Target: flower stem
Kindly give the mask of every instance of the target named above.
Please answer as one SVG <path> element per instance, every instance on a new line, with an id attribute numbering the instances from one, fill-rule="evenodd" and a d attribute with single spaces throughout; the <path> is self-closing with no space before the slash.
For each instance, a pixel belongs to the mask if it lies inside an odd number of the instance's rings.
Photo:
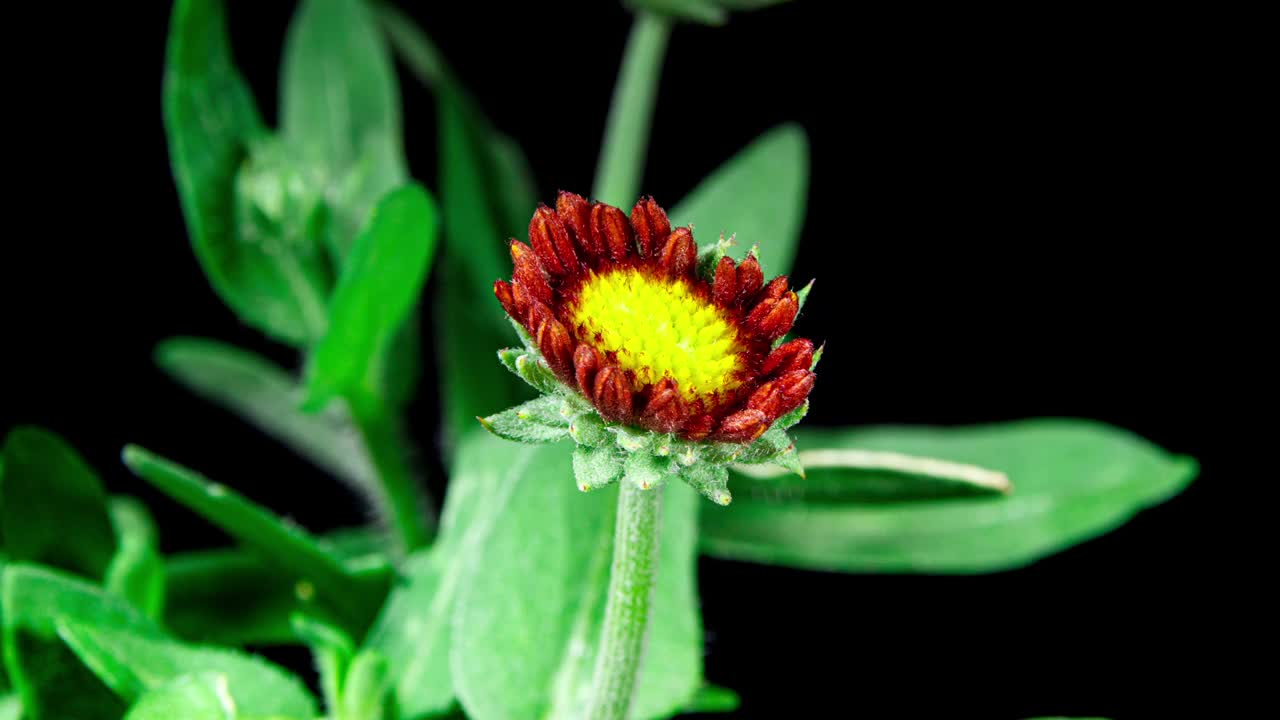
<path id="1" fill-rule="evenodd" d="M 671 26 L 669 19 L 641 10 L 636 16 L 627 44 L 610 108 L 601 154 L 596 174 L 595 200 L 628 208 L 638 195 L 659 79 Z"/>
<path id="2" fill-rule="evenodd" d="M 596 720 L 625 720 L 630 709 L 644 651 L 650 605 L 657 572 L 660 541 L 662 489 L 642 490 L 633 483 L 624 480 L 620 483 L 611 574 L 605 615 L 594 673 L 591 703 L 586 717 Z"/>
<path id="3" fill-rule="evenodd" d="M 435 515 L 430 499 L 422 490 L 407 458 L 398 418 L 375 393 L 360 389 L 349 394 L 347 400 L 353 422 L 359 433 L 378 480 L 378 485 L 375 489 L 379 515 L 388 521 L 401 551 L 407 553 L 428 543 L 431 538 Z"/>

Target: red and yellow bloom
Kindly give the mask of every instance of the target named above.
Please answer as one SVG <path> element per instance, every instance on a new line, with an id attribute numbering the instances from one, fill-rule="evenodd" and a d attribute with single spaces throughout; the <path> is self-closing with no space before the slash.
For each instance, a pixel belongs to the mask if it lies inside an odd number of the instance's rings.
<path id="1" fill-rule="evenodd" d="M 690 228 L 672 228 L 664 210 L 650 198 L 640 199 L 629 217 L 617 208 L 562 191 L 554 209 L 542 205 L 531 218 L 528 245 L 513 239 L 510 246 L 515 271 L 511 282 L 497 280 L 493 290 L 507 313 L 530 334 L 551 370 L 564 383 L 585 397 L 606 421 L 697 440 L 749 443 L 761 436 L 776 419 L 802 405 L 814 385 L 813 343 L 802 338 L 774 347 L 791 328 L 801 304 L 783 275 L 766 284 L 754 254 L 739 263 L 725 256 L 699 273 L 699 252 Z"/>

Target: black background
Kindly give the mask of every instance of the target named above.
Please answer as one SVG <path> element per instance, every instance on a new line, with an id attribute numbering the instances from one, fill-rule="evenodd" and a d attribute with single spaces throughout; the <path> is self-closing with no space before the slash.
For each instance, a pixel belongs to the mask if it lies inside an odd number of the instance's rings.
<path id="1" fill-rule="evenodd" d="M 1175 716 L 1210 694 L 1207 643 L 1217 632 L 1205 599 L 1215 560 L 1202 539 L 1232 481 L 1216 465 L 1205 363 L 1202 258 L 1184 242 L 1204 230 L 1209 214 L 1189 190 L 1198 147 L 1187 84 L 1201 72 L 1194 45 L 1153 15 L 1070 8 L 991 12 L 851 9 L 812 0 L 735 18 L 727 28 L 678 27 L 663 73 L 644 189 L 668 207 L 755 135 L 783 121 L 798 121 L 810 134 L 813 177 L 796 281 L 819 280 L 798 329 L 829 344 L 810 418 L 815 424 L 960 423 L 1050 415 L 1095 418 L 1125 427 L 1205 463 L 1201 477 L 1186 493 L 1108 535 L 1026 569 L 982 577 L 843 576 L 703 560 L 700 565 L 709 680 L 741 692 L 744 717 L 1012 718 L 1059 713 L 1127 718 Z M 64 435 L 100 469 L 112 491 L 142 495 L 158 513 L 166 550 L 222 543 L 219 534 L 129 476 L 116 460 L 123 443 L 138 442 L 227 482 L 314 530 L 353 524 L 364 516 L 350 495 L 309 465 L 167 381 L 150 364 L 153 344 L 175 334 L 219 337 L 292 365 L 292 354 L 239 324 L 210 291 L 189 246 L 169 172 L 159 105 L 167 3 L 142 3 L 36 19 L 49 41 L 24 57 L 21 111 L 35 127 L 14 148 L 34 161 L 20 176 L 27 205 L 10 210 L 37 222 L 11 233 L 4 267 L 7 377 L 0 405 L 0 430 L 15 422 L 43 424 Z M 628 15 L 611 2 L 498 3 L 425 3 L 413 10 L 498 127 L 516 137 L 529 156 L 546 201 L 560 188 L 588 193 Z M 235 53 L 269 118 L 273 113 L 280 45 L 291 3 L 232 3 Z M 414 174 L 434 186 L 436 139 L 431 95 L 402 72 L 407 148 Z M 414 411 L 415 433 L 428 448 L 434 435 L 435 391 L 427 381 Z M 303 654 L 276 656 L 305 666 Z"/>

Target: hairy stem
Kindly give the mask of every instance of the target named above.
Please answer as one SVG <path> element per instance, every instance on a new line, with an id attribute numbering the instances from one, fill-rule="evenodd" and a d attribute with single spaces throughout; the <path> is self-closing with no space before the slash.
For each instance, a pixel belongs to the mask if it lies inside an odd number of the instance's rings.
<path id="1" fill-rule="evenodd" d="M 625 720 L 630 710 L 645 646 L 651 600 L 656 579 L 660 541 L 662 489 L 642 490 L 633 483 L 625 480 L 620 483 L 612 565 L 605 616 L 594 674 L 591 703 L 586 716 L 595 720 Z"/>
<path id="2" fill-rule="evenodd" d="M 596 200 L 626 208 L 637 199 L 641 182 L 655 100 L 670 29 L 670 20 L 654 14 L 642 11 L 637 13 L 627 44 L 610 108 L 597 172 L 594 194 Z"/>
<path id="3" fill-rule="evenodd" d="M 431 539 L 435 516 L 431 500 L 422 489 L 406 455 L 399 419 L 375 393 L 362 390 L 350 393 L 347 398 L 352 420 L 359 433 L 377 477 L 378 485 L 375 489 L 379 515 L 388 521 L 400 548 L 405 554 L 428 543 Z"/>

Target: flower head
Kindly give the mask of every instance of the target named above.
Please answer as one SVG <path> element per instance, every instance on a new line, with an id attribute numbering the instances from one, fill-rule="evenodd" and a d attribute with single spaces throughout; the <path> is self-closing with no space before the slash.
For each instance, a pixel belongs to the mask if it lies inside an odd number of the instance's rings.
<path id="1" fill-rule="evenodd" d="M 563 408 L 566 417 L 585 401 L 624 450 L 666 458 L 675 443 L 683 446 L 686 458 L 739 460 L 744 446 L 756 443 L 780 419 L 801 409 L 814 385 L 814 344 L 805 338 L 779 344 L 797 316 L 803 300 L 781 276 L 767 283 L 754 252 L 739 264 L 725 254 L 724 241 L 699 254 L 691 228 L 672 228 L 664 210 L 650 198 L 641 199 L 628 216 L 617 208 L 562 191 L 554 209 L 542 205 L 531 219 L 528 245 L 514 239 L 509 246 L 515 269 L 512 280 L 495 282 L 495 295 L 524 335 L 529 351 L 538 353 L 538 365 L 505 356 L 508 366 L 541 389 L 575 399 Z M 544 364 L 556 381 L 529 379 Z M 705 448 L 725 443 L 737 448 L 708 453 Z M 570 433 L 584 446 L 583 434 L 570 423 Z"/>

